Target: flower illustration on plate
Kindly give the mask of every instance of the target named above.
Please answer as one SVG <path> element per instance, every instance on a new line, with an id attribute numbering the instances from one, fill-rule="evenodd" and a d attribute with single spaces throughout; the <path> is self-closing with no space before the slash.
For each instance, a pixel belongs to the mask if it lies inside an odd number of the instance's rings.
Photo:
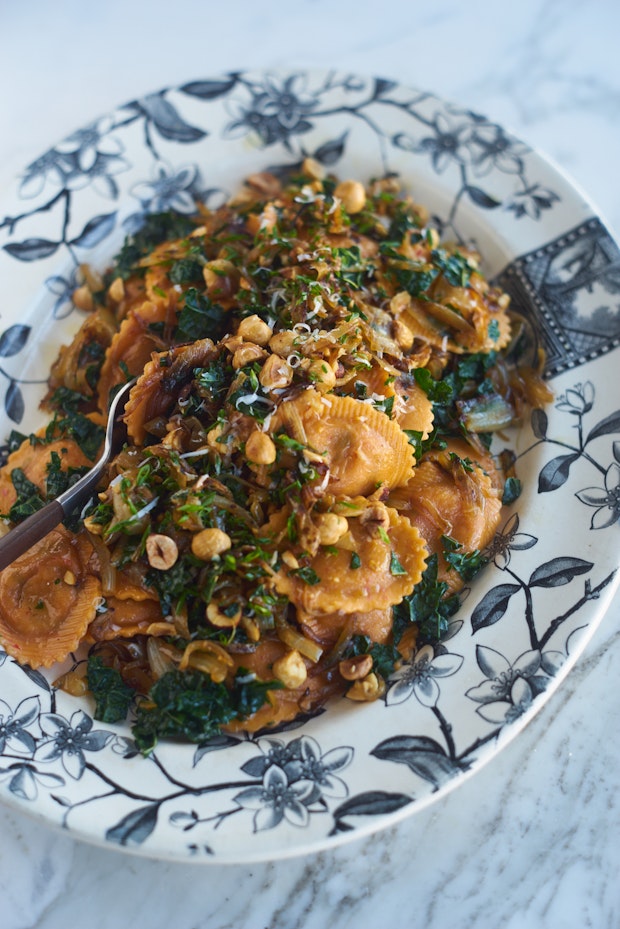
<path id="1" fill-rule="evenodd" d="M 27 731 L 27 727 L 35 721 L 40 711 L 40 699 L 34 696 L 22 700 L 13 712 L 5 701 L 0 700 L 0 754 L 3 754 L 7 747 L 12 750 L 33 752 L 36 745 L 34 737 Z"/>
<path id="2" fill-rule="evenodd" d="M 386 705 L 393 705 L 401 703 L 413 696 L 423 705 L 427 707 L 435 707 L 440 695 L 440 690 L 437 679 L 453 675 L 458 671 L 463 663 L 464 657 L 445 651 L 442 646 L 434 647 L 428 643 L 417 651 L 411 663 L 407 665 L 398 678 L 388 691 L 386 697 Z"/>
<path id="3" fill-rule="evenodd" d="M 47 289 L 55 298 L 52 312 L 54 319 L 62 319 L 69 315 L 74 309 L 74 305 L 72 299 L 73 294 L 79 285 L 78 278 L 78 268 L 74 268 L 68 276 L 56 275 L 50 277 L 45 280 L 45 285 Z"/>
<path id="4" fill-rule="evenodd" d="M 560 395 L 555 405 L 557 409 L 566 412 L 579 416 L 583 415 L 591 410 L 593 406 L 595 394 L 594 386 L 591 381 L 587 381 L 583 384 L 579 383 L 572 388 L 567 389 L 566 392 Z"/>
<path id="5" fill-rule="evenodd" d="M 515 193 L 506 208 L 514 213 L 516 218 L 520 218 L 527 216 L 534 220 L 539 220 L 542 212 L 552 207 L 554 203 L 559 201 L 559 196 L 552 191 L 537 184 L 533 184 Z"/>
<path id="6" fill-rule="evenodd" d="M 38 787 L 51 788 L 64 785 L 65 781 L 61 776 L 52 773 L 39 771 L 33 764 L 26 762 L 19 762 L 4 768 L 0 768 L 0 781 L 8 781 L 8 788 L 10 792 L 21 799 L 31 801 L 36 800 L 38 796 Z"/>
<path id="7" fill-rule="evenodd" d="M 233 801 L 243 808 L 256 811 L 254 817 L 254 832 L 275 828 L 283 819 L 296 826 L 306 826 L 309 819 L 309 812 L 306 803 L 314 791 L 314 782 L 306 779 L 296 780 L 284 769 L 275 764 L 269 766 L 265 772 L 262 785 L 246 788 L 233 797 Z"/>
<path id="8" fill-rule="evenodd" d="M 104 730 L 92 730 L 93 720 L 81 710 L 76 710 L 68 721 L 56 713 L 43 714 L 39 720 L 40 726 L 45 738 L 37 747 L 34 756 L 35 761 L 53 761 L 60 758 L 64 769 L 73 778 L 77 780 L 82 776 L 86 763 L 84 752 L 101 751 L 115 735 L 111 732 Z"/>
<path id="9" fill-rule="evenodd" d="M 129 165 L 122 156 L 123 146 L 111 133 L 112 121 L 110 117 L 106 117 L 77 131 L 29 165 L 20 186 L 20 193 L 24 198 L 38 197 L 48 182 L 67 190 L 77 190 L 91 184 L 97 192 L 104 196 L 115 197 L 119 194 L 113 176 L 128 169 Z"/>
<path id="10" fill-rule="evenodd" d="M 85 174 L 90 173 L 99 158 L 107 161 L 121 158 L 123 147 L 119 140 L 112 134 L 113 124 L 111 117 L 106 116 L 74 132 L 55 148 L 58 153 L 68 156 L 68 162 L 76 169 Z"/>
<path id="11" fill-rule="evenodd" d="M 520 174 L 523 170 L 523 156 L 529 151 L 525 145 L 509 137 L 500 126 L 493 124 L 482 124 L 475 127 L 470 140 L 470 149 L 472 153 L 472 172 L 477 177 L 483 177 L 496 170 L 509 174 Z"/>
<path id="12" fill-rule="evenodd" d="M 232 799 L 239 807 L 255 811 L 254 830 L 259 831 L 274 828 L 284 819 L 297 826 L 306 826 L 313 806 L 317 802 L 323 810 L 326 806 L 325 798 L 343 798 L 348 796 L 348 786 L 337 774 L 352 762 L 354 751 L 350 746 L 340 746 L 323 753 L 319 744 L 312 737 L 302 736 L 286 744 L 278 739 L 261 739 L 258 744 L 262 754 L 249 759 L 241 768 L 245 773 L 261 779 L 263 783 L 243 789 Z"/>
<path id="13" fill-rule="evenodd" d="M 197 175 L 197 168 L 193 165 L 186 165 L 176 169 L 160 163 L 156 168 L 153 180 L 136 184 L 131 191 L 132 195 L 139 199 L 145 211 L 150 212 L 163 212 L 169 210 L 175 210 L 182 213 L 193 213 L 196 207 L 195 199 L 191 191 Z"/>
<path id="14" fill-rule="evenodd" d="M 518 531 L 520 522 L 518 513 L 513 513 L 502 528 L 496 534 L 483 553 L 487 561 L 493 561 L 496 566 L 502 570 L 506 569 L 510 562 L 511 552 L 526 550 L 537 544 L 538 539 L 530 534 Z"/>
<path id="15" fill-rule="evenodd" d="M 300 134 L 309 130 L 312 126 L 307 117 L 315 110 L 318 102 L 313 96 L 305 93 L 305 82 L 302 75 L 292 74 L 281 81 L 273 76 L 267 76 L 263 84 L 252 88 L 250 100 L 241 101 L 234 98 L 230 101 L 229 111 L 234 118 L 226 127 L 224 137 L 233 138 L 254 131 L 265 145 L 286 140 L 291 134 Z"/>
<path id="16" fill-rule="evenodd" d="M 259 745 L 263 754 L 252 759 L 242 766 L 242 771 L 257 776 L 263 776 L 270 767 L 277 766 L 285 772 L 291 784 L 306 780 L 313 783 L 314 789 L 306 799 L 307 804 L 312 803 L 324 796 L 338 798 L 346 796 L 348 792 L 347 784 L 335 774 L 349 765 L 353 758 L 354 750 L 348 746 L 339 746 L 323 754 L 320 745 L 310 736 L 303 736 L 286 744 L 279 740 L 271 739 L 260 739 Z"/>
<path id="17" fill-rule="evenodd" d="M 467 144 L 471 131 L 471 125 L 470 121 L 451 122 L 443 113 L 437 113 L 434 122 L 435 131 L 433 135 L 422 139 L 416 146 L 416 150 L 430 154 L 434 169 L 437 173 L 441 173 L 453 163 L 463 164 L 470 160 Z"/>
<path id="18" fill-rule="evenodd" d="M 476 711 L 480 716 L 489 722 L 503 725 L 513 721 L 528 710 L 534 698 L 544 691 L 565 660 L 565 655 L 558 651 L 549 651 L 542 653 L 536 648 L 523 653 L 512 663 L 501 653 L 487 646 L 478 646 L 476 650 L 477 663 L 486 678 L 481 684 L 469 689 L 465 695 L 473 701 L 480 704 Z"/>
<path id="19" fill-rule="evenodd" d="M 20 185 L 20 194 L 23 198 L 30 199 L 37 197 L 43 190 L 48 182 L 61 187 L 66 176 L 64 157 L 54 149 L 50 149 L 34 161 L 27 167 Z"/>
<path id="20" fill-rule="evenodd" d="M 588 487 L 574 494 L 582 503 L 595 508 L 591 521 L 591 529 L 601 529 L 609 527 L 620 520 L 620 464 L 616 460 L 609 467 L 605 473 L 604 482 L 604 487 Z M 620 459 L 620 442 L 614 442 L 614 456 Z"/>

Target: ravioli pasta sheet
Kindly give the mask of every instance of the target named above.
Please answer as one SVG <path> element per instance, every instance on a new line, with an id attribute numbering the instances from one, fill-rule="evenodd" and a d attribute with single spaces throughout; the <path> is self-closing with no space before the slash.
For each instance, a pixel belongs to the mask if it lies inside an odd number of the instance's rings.
<path id="1" fill-rule="evenodd" d="M 11 452 L 0 474 L 0 507 L 7 530 L 74 482 L 98 457 L 110 398 L 127 379 L 138 376 L 123 413 L 128 437 L 89 504 L 0 574 L 0 638 L 5 649 L 21 663 L 47 668 L 68 659 L 58 684 L 73 694 L 93 693 L 98 717 L 114 723 L 129 713 L 137 745 L 147 752 L 161 736 L 201 741 L 225 729 L 258 730 L 315 712 L 334 694 L 365 702 L 382 697 L 388 676 L 422 644 L 440 638 L 458 604 L 458 590 L 475 575 L 501 518 L 502 500 L 519 492 L 507 453 L 499 464 L 489 451 L 491 435 L 518 421 L 526 404 L 544 404 L 549 394 L 535 368 L 515 361 L 520 325 L 510 313 L 508 296 L 485 281 L 478 254 L 460 244 L 442 243 L 425 210 L 401 193 L 395 179 L 339 181 L 309 158 L 296 175 L 280 178 L 264 173 L 250 176 L 235 199 L 215 211 L 198 204 L 194 217 L 169 213 L 149 216 L 102 278 L 89 268 L 73 300 L 84 315 L 81 328 L 53 365 L 44 404 L 51 421 L 37 436 L 11 436 Z"/>

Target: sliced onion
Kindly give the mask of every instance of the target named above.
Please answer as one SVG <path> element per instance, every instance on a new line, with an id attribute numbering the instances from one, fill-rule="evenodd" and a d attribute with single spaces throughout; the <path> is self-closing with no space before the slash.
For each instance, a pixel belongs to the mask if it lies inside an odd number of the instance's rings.
<path id="1" fill-rule="evenodd" d="M 498 431 L 510 425 L 514 419 L 515 413 L 513 407 L 501 396 L 495 394 L 491 396 L 481 396 L 462 401 L 457 401 L 461 421 L 467 430 L 474 433 Z"/>
<path id="2" fill-rule="evenodd" d="M 313 662 L 317 662 L 323 653 L 323 649 L 315 642 L 302 634 L 296 630 L 283 619 L 276 617 L 276 632 L 281 641 L 292 649 L 296 650 Z"/>
<path id="3" fill-rule="evenodd" d="M 100 566 L 100 573 L 102 588 L 102 596 L 107 597 L 115 594 L 117 585 L 116 569 L 111 560 L 111 556 L 110 552 L 99 536 L 89 533 L 89 537 L 98 558 Z"/>

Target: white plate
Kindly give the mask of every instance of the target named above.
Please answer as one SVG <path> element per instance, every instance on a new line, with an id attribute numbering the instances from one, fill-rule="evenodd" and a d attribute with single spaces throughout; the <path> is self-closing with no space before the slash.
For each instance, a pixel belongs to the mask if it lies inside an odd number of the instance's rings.
<path id="1" fill-rule="evenodd" d="M 85 261 L 103 269 L 146 211 L 174 208 L 189 212 L 196 196 L 218 205 L 248 173 L 293 164 L 310 154 L 342 177 L 369 178 L 392 170 L 443 225 L 446 236 L 474 242 L 484 255 L 485 271 L 512 293 L 514 304 L 537 323 L 556 400 L 544 413 L 537 411 L 513 439 L 525 492 L 505 517 L 487 569 L 476 579 L 442 646 L 424 647 L 390 683 L 385 699 L 363 707 L 342 699 L 302 725 L 262 738 L 224 737 L 202 747 L 163 743 L 148 760 L 134 753 L 129 728 L 92 721 L 93 704 L 53 690 L 50 676 L 31 671 L 0 652 L 0 792 L 4 800 L 89 840 L 155 857 L 236 863 L 283 857 L 323 848 L 395 823 L 453 788 L 493 756 L 539 710 L 579 656 L 612 597 L 617 564 L 620 503 L 620 405 L 618 396 L 620 253 L 592 206 L 543 158 L 487 120 L 430 95 L 383 80 L 333 72 L 237 73 L 160 91 L 126 105 L 69 137 L 29 166 L 0 207 L 0 274 L 3 296 L 0 318 L 0 402 L 4 409 L 0 435 L 33 429 L 41 422 L 37 408 L 50 362 L 81 322 L 68 297 L 79 281 L 78 266 Z"/>

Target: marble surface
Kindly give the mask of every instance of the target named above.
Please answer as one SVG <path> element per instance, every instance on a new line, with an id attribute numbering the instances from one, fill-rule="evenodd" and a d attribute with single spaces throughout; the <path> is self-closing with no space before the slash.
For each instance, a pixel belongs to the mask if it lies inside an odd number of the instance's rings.
<path id="1" fill-rule="evenodd" d="M 615 929 L 620 923 L 620 804 L 617 797 L 620 763 L 618 676 L 620 665 L 620 600 L 618 596 L 576 668 L 531 725 L 493 761 L 454 792 L 392 829 L 325 853 L 270 864 L 198 867 L 139 859 L 85 845 L 9 809 L 0 808 L 0 925 L 5 929 L 60 929 L 77 921 L 91 929 L 123 926 L 186 929 L 297 929 L 365 927 L 377 923 L 429 929 L 523 929 Z M 508 5 L 489 0 L 363 3 L 358 0 L 264 0 L 259 4 L 149 0 L 108 0 L 99 4 L 62 0 L 0 3 L 0 190 L 49 145 L 116 104 L 159 87 L 239 68 L 301 65 L 330 66 L 378 74 L 432 90 L 491 117 L 552 157 L 591 197 L 613 228 L 620 229 L 620 186 L 617 182 L 620 113 L 620 7 L 615 0 L 526 0 Z M 609 544 L 620 545 L 616 531 Z"/>

